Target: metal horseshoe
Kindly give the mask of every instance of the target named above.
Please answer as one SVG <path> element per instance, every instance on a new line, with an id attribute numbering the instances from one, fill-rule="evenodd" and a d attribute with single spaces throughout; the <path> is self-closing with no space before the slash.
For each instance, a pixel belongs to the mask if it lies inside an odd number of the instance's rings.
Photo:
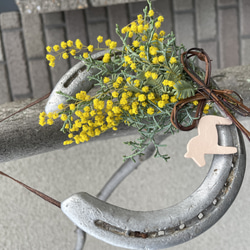
<path id="1" fill-rule="evenodd" d="M 187 198 L 181 202 L 173 206 L 161 210 L 144 212 L 140 211 L 132 211 L 109 204 L 98 199 L 86 193 L 79 193 L 73 195 L 61 203 L 61 208 L 64 214 L 75 224 L 82 230 L 91 235 L 110 244 L 121 247 L 132 249 L 162 249 L 177 245 L 192 239 L 205 231 L 218 221 L 222 217 L 234 200 L 240 188 L 244 175 L 246 163 L 246 156 L 243 138 L 241 134 L 234 125 L 229 127 L 225 126 L 218 127 L 219 143 L 224 146 L 236 145 L 237 149 L 237 155 L 215 155 L 212 162 L 210 169 L 205 179 L 199 188 Z"/>
<path id="2" fill-rule="evenodd" d="M 235 146 L 237 149 L 237 153 L 233 155 L 214 155 L 210 169 L 202 184 L 187 198 L 175 205 L 164 209 L 152 211 L 133 211 L 118 207 L 98 199 L 86 193 L 78 193 L 73 195 L 61 203 L 61 209 L 68 218 L 82 230 L 91 235 L 110 244 L 121 247 L 132 249 L 162 249 L 177 245 L 190 240 L 204 232 L 218 221 L 225 213 L 233 202 L 240 188 L 244 175 L 246 164 L 246 155 L 244 143 L 241 133 L 234 125 L 229 126 L 217 126 L 218 130 L 219 144 L 223 146 Z M 87 71 L 84 63 L 80 62 L 65 74 L 54 89 L 50 97 L 46 106 L 46 113 L 55 111 L 60 103 L 65 103 L 66 99 L 56 93 L 59 91 L 72 95 L 82 90 L 89 91 L 94 84 L 90 81 L 86 79 L 88 75 L 98 73 L 92 70 Z M 102 57 L 103 51 L 94 55 L 94 58 Z"/>
<path id="3" fill-rule="evenodd" d="M 98 69 L 93 69 L 87 70 L 86 66 L 83 62 L 79 62 L 63 75 L 54 88 L 49 98 L 45 107 L 45 111 L 48 115 L 49 112 L 53 112 L 57 110 L 58 110 L 58 105 L 62 103 L 66 103 L 67 98 L 62 95 L 59 95 L 58 92 L 62 92 L 68 95 L 72 96 L 79 92 L 83 90 L 84 91 L 88 92 L 93 86 L 94 82 L 90 80 L 88 80 L 88 76 L 98 73 Z M 105 52 L 104 50 L 93 55 L 92 56 L 93 60 L 94 59 L 102 58 Z"/>

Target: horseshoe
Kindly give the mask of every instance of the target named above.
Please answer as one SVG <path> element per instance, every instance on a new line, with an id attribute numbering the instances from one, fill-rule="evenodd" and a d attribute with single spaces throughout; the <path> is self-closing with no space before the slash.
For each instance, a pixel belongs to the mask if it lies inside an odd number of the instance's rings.
<path id="1" fill-rule="evenodd" d="M 234 155 L 214 155 L 209 172 L 200 187 L 187 198 L 181 202 L 173 206 L 164 209 L 153 211 L 133 211 L 118 207 L 102 201 L 86 193 L 78 193 L 73 195 L 61 203 L 61 209 L 66 216 L 75 224 L 85 232 L 99 239 L 116 246 L 132 249 L 162 249 L 177 245 L 192 239 L 205 231 L 217 222 L 224 214 L 233 202 L 240 188 L 244 175 L 246 163 L 246 155 L 244 143 L 241 133 L 234 125 L 230 126 L 218 126 L 219 144 L 225 146 L 235 145 L 238 152 Z"/>
<path id="2" fill-rule="evenodd" d="M 49 112 L 53 112 L 57 110 L 58 110 L 58 105 L 62 103 L 66 103 L 67 98 L 63 95 L 59 95 L 58 92 L 62 92 L 68 95 L 74 96 L 74 95 L 82 90 L 86 91 L 87 92 L 93 87 L 94 81 L 88 80 L 88 76 L 90 76 L 99 72 L 97 69 L 93 69 L 87 70 L 87 68 L 84 62 L 80 61 L 62 76 L 62 78 L 58 81 L 51 94 L 46 104 L 45 108 L 45 112 L 48 114 Z M 94 59 L 101 59 L 105 53 L 105 51 L 102 51 L 92 55 L 93 60 Z"/>
<path id="3" fill-rule="evenodd" d="M 235 146 L 237 149 L 237 153 L 233 155 L 214 155 L 210 169 L 201 186 L 188 197 L 181 202 L 173 206 L 164 209 L 152 211 L 133 211 L 118 207 L 100 200 L 86 193 L 78 193 L 73 195 L 61 203 L 61 210 L 68 218 L 82 230 L 91 235 L 110 244 L 124 248 L 135 249 L 161 249 L 166 248 L 180 244 L 192 239 L 205 231 L 213 225 L 222 217 L 233 202 L 240 188 L 244 175 L 246 164 L 246 155 L 244 143 L 241 133 L 234 125 L 229 126 L 217 126 L 219 140 L 219 144 L 223 146 Z M 82 90 L 88 91 L 93 87 L 93 82 L 89 81 L 87 77 L 98 72 L 93 70 L 87 71 L 85 64 L 81 62 L 76 65 L 63 76 L 54 89 L 49 99 L 45 109 L 47 113 L 55 111 L 60 103 L 66 103 L 66 97 L 57 94 L 58 90 L 70 95 L 73 95 Z M 105 52 L 101 51 L 93 56 L 95 58 L 101 58 Z"/>

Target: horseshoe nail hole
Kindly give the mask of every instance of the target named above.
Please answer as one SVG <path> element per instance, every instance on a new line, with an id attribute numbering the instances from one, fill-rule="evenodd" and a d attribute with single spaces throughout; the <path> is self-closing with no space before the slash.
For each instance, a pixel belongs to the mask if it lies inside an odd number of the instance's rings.
<path id="1" fill-rule="evenodd" d="M 234 168 L 235 167 L 235 163 L 233 162 L 232 161 L 231 168 Z"/>
<path id="2" fill-rule="evenodd" d="M 184 224 L 179 225 L 179 229 L 182 230 L 187 226 L 183 223 Z"/>
<path id="3" fill-rule="evenodd" d="M 158 232 L 158 236 L 164 236 L 165 232 L 162 230 Z"/>
<path id="4" fill-rule="evenodd" d="M 66 81 L 63 85 L 64 88 L 68 88 L 70 86 L 71 82 L 72 81 L 67 80 L 69 81 Z"/>
<path id="5" fill-rule="evenodd" d="M 69 77 L 63 85 L 64 88 L 68 88 L 74 79 L 82 72 L 86 70 L 86 66 L 84 65 L 83 67 L 76 72 L 70 77 Z"/>
<path id="6" fill-rule="evenodd" d="M 237 153 L 233 155 L 232 163 L 235 164 L 236 163 L 238 158 L 238 154 Z"/>
<path id="7" fill-rule="evenodd" d="M 229 181 L 225 182 L 224 187 L 228 187 L 229 183 L 227 182 Z"/>
<path id="8" fill-rule="evenodd" d="M 203 212 L 202 214 L 201 212 L 198 216 L 198 219 L 201 220 L 204 216 Z"/>
<path id="9" fill-rule="evenodd" d="M 213 200 L 213 205 L 216 205 L 218 202 L 218 200 L 216 199 Z"/>
<path id="10" fill-rule="evenodd" d="M 156 238 L 157 237 L 157 233 L 151 233 L 150 236 L 152 238 Z"/>

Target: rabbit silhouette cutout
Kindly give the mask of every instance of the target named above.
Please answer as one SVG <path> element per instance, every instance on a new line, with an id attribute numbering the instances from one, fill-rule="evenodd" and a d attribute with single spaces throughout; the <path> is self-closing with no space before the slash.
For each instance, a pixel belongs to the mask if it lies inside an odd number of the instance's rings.
<path id="1" fill-rule="evenodd" d="M 198 125 L 198 136 L 194 137 L 188 142 L 187 147 L 187 153 L 183 156 L 186 158 L 192 158 L 197 165 L 201 167 L 205 165 L 205 159 L 204 154 L 233 154 L 237 152 L 237 147 L 223 146 L 218 145 L 218 134 L 217 130 L 216 125 L 230 125 L 233 123 L 227 118 L 216 116 L 209 115 L 201 118 Z"/>

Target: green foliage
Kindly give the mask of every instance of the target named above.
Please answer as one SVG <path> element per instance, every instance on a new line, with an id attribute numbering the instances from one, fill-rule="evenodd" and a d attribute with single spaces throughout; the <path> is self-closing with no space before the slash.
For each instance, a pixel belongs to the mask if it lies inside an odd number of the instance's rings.
<path id="1" fill-rule="evenodd" d="M 82 92 L 73 97 L 60 93 L 66 97 L 69 104 L 59 111 L 64 123 L 62 130 L 69 133 L 70 140 L 65 141 L 65 145 L 87 141 L 92 137 L 97 136 L 109 129 L 116 129 L 121 122 L 138 129 L 140 136 L 136 141 L 127 142 L 132 148 L 133 154 L 124 158 L 132 158 L 137 155 L 141 155 L 146 147 L 152 142 L 156 149 L 155 157 L 161 157 L 166 160 L 170 157 L 160 154 L 159 146 L 155 141 L 155 137 L 161 134 L 174 133 L 176 130 L 170 120 L 171 113 L 175 104 L 181 99 L 193 96 L 197 88 L 186 73 L 180 60 L 181 54 L 185 51 L 185 47 L 176 45 L 174 32 L 165 35 L 165 32 L 159 29 L 165 17 L 160 16 L 155 19 L 150 0 L 143 11 L 143 15 L 138 15 L 137 20 L 120 29 L 117 24 L 116 32 L 124 46 L 117 48 L 117 43 L 110 40 L 105 41 L 107 48 L 101 48 L 102 36 L 97 37 L 99 47 L 87 46 L 83 45 L 79 39 L 75 42 L 74 53 L 79 53 L 87 49 L 90 53 L 86 52 L 75 56 L 84 62 L 88 70 L 92 68 L 98 69 L 98 73 L 88 77 L 95 82 L 94 87 L 99 87 L 94 97 Z M 195 104 L 188 104 L 180 114 L 179 119 L 188 123 L 192 122 L 192 113 L 195 108 Z M 93 59 L 91 52 L 104 50 L 105 54 L 102 59 Z M 66 58 L 72 47 L 60 52 L 63 58 Z M 54 66 L 55 57 L 51 56 L 46 59 L 50 60 L 50 66 Z M 44 126 L 44 117 L 42 116 L 41 122 Z M 133 38 L 132 45 L 129 41 Z M 71 47 L 73 45 L 67 42 Z"/>
<path id="2" fill-rule="evenodd" d="M 185 99 L 187 98 L 195 95 L 195 89 L 192 83 L 184 80 L 180 80 L 180 81 L 175 82 L 174 89 L 175 94 L 177 97 L 178 98 Z"/>

